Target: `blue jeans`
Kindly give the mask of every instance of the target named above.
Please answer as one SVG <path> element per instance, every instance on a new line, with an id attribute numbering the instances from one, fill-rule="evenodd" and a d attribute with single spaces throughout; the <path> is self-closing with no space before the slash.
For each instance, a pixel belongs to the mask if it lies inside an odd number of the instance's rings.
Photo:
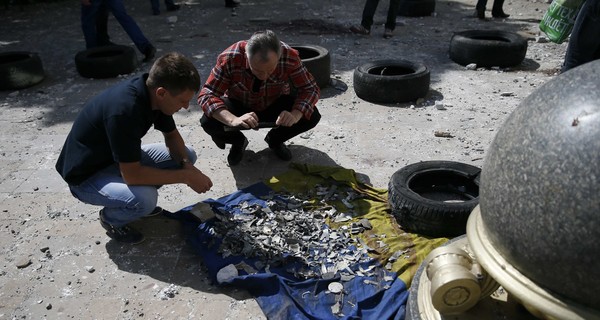
<path id="1" fill-rule="evenodd" d="M 145 51 L 151 44 L 132 17 L 128 15 L 122 0 L 92 0 L 89 6 L 81 5 L 81 25 L 87 48 L 93 48 L 98 46 L 97 32 L 96 27 L 97 17 L 102 5 L 105 5 L 121 25 L 140 52 L 145 53 Z"/>
<path id="2" fill-rule="evenodd" d="M 574 25 L 568 45 L 562 69 L 562 73 L 575 67 L 600 58 L 600 0 L 586 0 L 579 12 Z"/>
<path id="3" fill-rule="evenodd" d="M 118 164 L 116 163 L 99 171 L 79 185 L 69 185 L 71 192 L 76 198 L 85 203 L 104 207 L 104 218 L 109 224 L 120 227 L 147 215 L 153 211 L 156 206 L 160 186 L 128 185 L 124 182 L 119 170 Z M 142 154 L 141 161 L 142 165 L 163 169 L 177 169 L 182 168 L 180 164 L 172 160 L 165 144 L 157 143 L 142 146 Z M 192 148 L 186 147 L 189 159 L 193 164 L 198 159 L 195 152 Z"/>
<path id="4" fill-rule="evenodd" d="M 370 29 L 373 23 L 373 19 L 378 5 L 380 0 L 367 0 L 364 7 L 362 16 L 361 25 L 370 31 Z M 396 25 L 396 21 L 400 0 L 390 0 L 385 24 L 385 28 L 388 29 L 394 30 Z"/>

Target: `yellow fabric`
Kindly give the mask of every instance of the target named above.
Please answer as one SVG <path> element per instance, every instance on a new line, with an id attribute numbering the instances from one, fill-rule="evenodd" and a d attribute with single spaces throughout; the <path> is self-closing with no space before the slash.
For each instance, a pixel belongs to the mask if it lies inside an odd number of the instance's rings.
<path id="1" fill-rule="evenodd" d="M 409 288 L 413 277 L 421 263 L 430 251 L 446 242 L 448 238 L 430 238 L 411 233 L 404 232 L 397 223 L 390 210 L 388 202 L 388 190 L 374 188 L 358 181 L 354 170 L 338 167 L 322 166 L 292 163 L 290 170 L 280 175 L 273 177 L 265 183 L 278 192 L 283 191 L 306 194 L 318 184 L 324 186 L 330 186 L 335 183 L 339 186 L 345 185 L 363 196 L 350 202 L 353 206 L 354 215 L 351 221 L 338 223 L 328 222 L 330 227 L 335 228 L 367 218 L 374 228 L 357 235 L 371 248 L 376 250 L 369 255 L 379 260 L 385 266 L 392 255 L 398 251 L 405 251 L 392 265 L 391 271 L 396 272 Z M 339 211 L 346 212 L 350 210 L 342 201 L 329 201 Z M 381 241 L 387 245 L 380 247 L 378 241 Z"/>

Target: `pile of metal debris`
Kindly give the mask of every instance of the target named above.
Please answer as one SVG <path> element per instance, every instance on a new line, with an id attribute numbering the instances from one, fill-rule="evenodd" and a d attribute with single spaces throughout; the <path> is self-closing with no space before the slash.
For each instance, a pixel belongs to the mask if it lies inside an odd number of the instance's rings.
<path id="1" fill-rule="evenodd" d="M 299 279 L 317 278 L 330 279 L 339 274 L 343 282 L 352 279 L 355 275 L 368 276 L 372 268 L 354 270 L 350 267 L 372 260 L 366 252 L 377 250 L 370 248 L 362 239 L 350 237 L 373 228 L 367 219 L 362 219 L 358 222 L 352 222 L 352 218 L 356 215 L 352 202 L 363 196 L 349 187 L 339 187 L 335 184 L 330 186 L 319 185 L 305 194 L 292 194 L 286 191 L 273 192 L 255 202 L 243 201 L 237 205 L 218 210 L 211 231 L 215 235 L 213 245 L 220 245 L 218 250 L 223 257 L 240 256 L 257 260 L 254 266 L 245 264 L 237 265 L 238 269 L 243 269 L 251 275 L 264 268 L 268 271 L 270 267 L 282 267 Z M 337 225 L 337 229 L 332 229 L 329 225 Z"/>

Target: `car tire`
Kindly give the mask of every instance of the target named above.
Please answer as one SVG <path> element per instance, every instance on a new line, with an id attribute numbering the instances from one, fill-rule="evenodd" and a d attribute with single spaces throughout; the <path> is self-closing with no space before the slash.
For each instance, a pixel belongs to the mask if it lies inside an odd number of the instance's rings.
<path id="1" fill-rule="evenodd" d="M 414 17 L 431 16 L 435 9 L 435 0 L 401 0 L 399 4 L 398 11 L 398 16 Z"/>
<path id="2" fill-rule="evenodd" d="M 395 172 L 389 181 L 388 199 L 391 211 L 403 230 L 432 237 L 455 237 L 465 233 L 467 220 L 471 212 L 479 202 L 479 177 L 481 169 L 477 167 L 459 162 L 447 161 L 426 161 L 408 165 Z"/>
<path id="3" fill-rule="evenodd" d="M 500 30 L 469 30 L 455 33 L 451 38 L 449 52 L 450 59 L 462 65 L 466 65 L 474 63 L 479 67 L 507 67 L 519 65 L 524 60 L 527 50 L 527 43 L 526 39 L 516 33 Z"/>
<path id="4" fill-rule="evenodd" d="M 0 90 L 16 90 L 26 88 L 34 85 L 42 81 L 45 77 L 45 75 L 41 60 L 38 54 L 36 53 L 21 51 L 15 51 L 0 53 Z"/>
<path id="5" fill-rule="evenodd" d="M 425 96 L 429 92 L 430 78 L 430 73 L 428 68 L 424 65 L 404 60 L 380 60 L 364 64 L 358 67 L 354 70 L 353 81 L 355 93 L 360 98 L 370 102 L 379 103 L 396 103 L 414 101 Z"/>
<path id="6" fill-rule="evenodd" d="M 331 60 L 329 52 L 326 48 L 314 45 L 291 45 L 292 48 L 298 51 L 303 64 L 313 76 L 318 86 L 321 88 L 328 86 L 330 82 L 331 66 Z"/>
<path id="7" fill-rule="evenodd" d="M 130 46 L 116 45 L 106 46 L 93 48 L 78 52 L 75 57 L 76 69 L 81 76 L 88 78 L 94 78 L 98 79 L 115 77 L 121 74 L 128 74 L 134 71 L 138 64 L 137 57 L 134 49 Z"/>

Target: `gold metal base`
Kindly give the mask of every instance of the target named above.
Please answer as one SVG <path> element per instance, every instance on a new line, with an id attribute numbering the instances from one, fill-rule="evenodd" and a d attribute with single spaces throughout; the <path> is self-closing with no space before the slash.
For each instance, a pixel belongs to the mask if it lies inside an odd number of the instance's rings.
<path id="1" fill-rule="evenodd" d="M 413 320 L 471 320 L 494 319 L 529 320 L 536 320 L 537 318 L 528 312 L 500 286 L 487 274 L 479 285 L 481 289 L 481 298 L 475 305 L 460 313 L 448 314 L 443 314 L 438 311 L 439 306 L 434 307 L 434 300 L 437 299 L 436 294 L 432 294 L 432 287 L 436 291 L 442 289 L 443 293 L 445 288 L 434 285 L 429 279 L 426 268 L 427 266 L 431 267 L 431 261 L 427 261 L 428 264 L 423 264 L 424 269 L 420 274 L 418 281 L 414 281 L 413 284 L 419 283 L 416 291 L 411 290 L 411 294 L 417 294 L 416 303 L 418 308 L 418 312 L 407 314 L 407 318 Z M 468 241 L 465 237 L 461 239 L 453 240 L 448 245 L 437 248 L 442 248 L 447 247 L 447 253 L 454 254 L 455 251 L 460 250 L 467 253 L 471 259 L 475 259 L 469 247 Z M 434 269 L 439 267 L 434 266 Z"/>
<path id="2" fill-rule="evenodd" d="M 481 217 L 480 207 L 478 205 L 471 213 L 467 223 L 467 237 L 469 245 L 477 260 L 488 273 L 505 289 L 518 300 L 533 314 L 542 319 L 556 319 L 583 320 L 600 319 L 600 310 L 596 310 L 585 307 L 573 302 L 563 299 L 557 295 L 542 288 L 522 274 L 509 263 L 494 247 L 489 238 Z"/>

